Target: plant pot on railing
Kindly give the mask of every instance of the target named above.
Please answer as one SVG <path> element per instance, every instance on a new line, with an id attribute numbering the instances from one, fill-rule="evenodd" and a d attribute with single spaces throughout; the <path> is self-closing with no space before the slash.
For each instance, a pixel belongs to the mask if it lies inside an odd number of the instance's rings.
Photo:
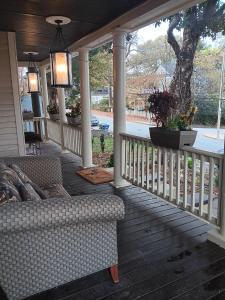
<path id="1" fill-rule="evenodd" d="M 60 119 L 60 118 L 59 114 L 53 114 L 49 113 L 49 116 L 52 121 L 56 121 Z"/>
<path id="2" fill-rule="evenodd" d="M 67 121 L 69 125 L 78 126 L 81 124 L 81 116 L 72 117 L 67 115 L 66 118 L 67 116 Z"/>
<path id="3" fill-rule="evenodd" d="M 60 119 L 59 112 L 59 107 L 57 103 L 51 103 L 47 106 L 47 110 L 49 114 L 50 119 L 54 121 L 56 121 Z"/>
<path id="4" fill-rule="evenodd" d="M 196 138 L 197 132 L 191 129 L 191 125 L 193 121 L 197 108 L 193 106 L 181 113 L 180 108 L 181 99 L 177 95 L 164 91 L 162 92 L 156 91 L 150 95 L 148 99 L 149 107 L 149 111 L 152 116 L 153 121 L 156 123 L 157 127 L 155 128 L 150 128 L 150 136 L 152 141 L 155 145 L 168 148 L 179 149 L 183 148 L 185 146 L 192 146 L 194 143 Z"/>
<path id="5" fill-rule="evenodd" d="M 193 146 L 194 143 L 196 138 L 197 132 L 198 131 L 192 130 L 172 130 L 164 128 L 154 128 L 154 127 L 149 129 L 150 131 L 150 137 L 153 144 L 157 146 L 175 149 L 181 149 L 186 146 Z"/>
<path id="6" fill-rule="evenodd" d="M 81 124 L 81 107 L 80 102 L 78 102 L 74 105 L 76 106 L 71 106 L 70 109 L 71 111 L 68 113 L 66 113 L 67 121 L 69 125 L 78 126 Z"/>

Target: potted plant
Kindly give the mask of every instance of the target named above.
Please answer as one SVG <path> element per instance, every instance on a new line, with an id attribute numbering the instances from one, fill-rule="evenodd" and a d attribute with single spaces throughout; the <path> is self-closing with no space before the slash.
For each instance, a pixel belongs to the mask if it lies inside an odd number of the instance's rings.
<path id="1" fill-rule="evenodd" d="M 183 113 L 179 113 L 179 104 L 180 102 L 178 97 L 166 91 L 161 92 L 157 91 L 150 95 L 148 99 L 149 107 L 149 111 L 152 115 L 153 120 L 156 124 L 156 127 L 150 128 L 150 136 L 153 143 L 158 146 L 176 149 L 180 149 L 186 146 L 192 146 L 195 141 L 197 133 L 196 131 L 192 130 L 191 126 L 196 112 L 198 107 L 193 106 L 187 112 Z"/>
<path id="2" fill-rule="evenodd" d="M 59 112 L 59 107 L 57 103 L 52 103 L 47 106 L 47 110 L 49 114 L 50 119 L 54 121 L 55 121 L 60 119 Z"/>
<path id="3" fill-rule="evenodd" d="M 77 102 L 75 106 L 71 106 L 70 109 L 72 110 L 68 113 L 66 113 L 67 120 L 68 124 L 75 126 L 77 126 L 81 124 L 81 107 L 80 102 Z"/>

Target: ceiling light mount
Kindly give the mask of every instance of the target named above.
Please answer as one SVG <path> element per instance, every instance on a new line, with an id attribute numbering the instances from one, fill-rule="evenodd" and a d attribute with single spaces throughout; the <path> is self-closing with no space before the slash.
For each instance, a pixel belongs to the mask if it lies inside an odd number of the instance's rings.
<path id="1" fill-rule="evenodd" d="M 46 22 L 53 25 L 66 25 L 70 23 L 71 21 L 71 19 L 67 17 L 63 16 L 50 16 L 46 17 Z"/>

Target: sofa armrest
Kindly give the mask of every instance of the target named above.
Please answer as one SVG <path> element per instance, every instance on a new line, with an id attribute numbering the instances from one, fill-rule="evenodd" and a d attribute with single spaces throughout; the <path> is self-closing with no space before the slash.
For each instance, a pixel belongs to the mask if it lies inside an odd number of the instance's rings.
<path id="1" fill-rule="evenodd" d="M 0 234 L 5 233 L 28 230 L 60 226 L 83 223 L 89 223 L 109 221 L 122 219 L 124 216 L 124 205 L 122 200 L 118 196 L 102 194 L 98 194 L 94 195 L 78 196 L 69 199 L 62 199 L 54 198 L 43 200 L 9 203 L 5 204 L 0 207 Z"/>
<path id="2" fill-rule="evenodd" d="M 62 175 L 61 164 L 60 159 L 54 156 L 26 156 L 22 157 L 8 157 L 4 158 L 5 163 L 9 165 L 13 164 L 17 164 L 31 180 L 40 186 L 48 186 L 52 184 L 62 184 Z"/>

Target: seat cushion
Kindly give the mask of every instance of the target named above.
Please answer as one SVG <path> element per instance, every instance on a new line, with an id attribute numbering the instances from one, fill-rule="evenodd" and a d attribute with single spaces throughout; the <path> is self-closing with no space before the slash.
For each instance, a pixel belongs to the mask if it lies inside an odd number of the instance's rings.
<path id="1" fill-rule="evenodd" d="M 64 198 L 71 199 L 71 197 L 64 188 L 61 184 L 54 184 L 52 185 L 47 187 L 46 189 L 46 186 L 43 190 L 47 197 L 48 198 Z"/>

